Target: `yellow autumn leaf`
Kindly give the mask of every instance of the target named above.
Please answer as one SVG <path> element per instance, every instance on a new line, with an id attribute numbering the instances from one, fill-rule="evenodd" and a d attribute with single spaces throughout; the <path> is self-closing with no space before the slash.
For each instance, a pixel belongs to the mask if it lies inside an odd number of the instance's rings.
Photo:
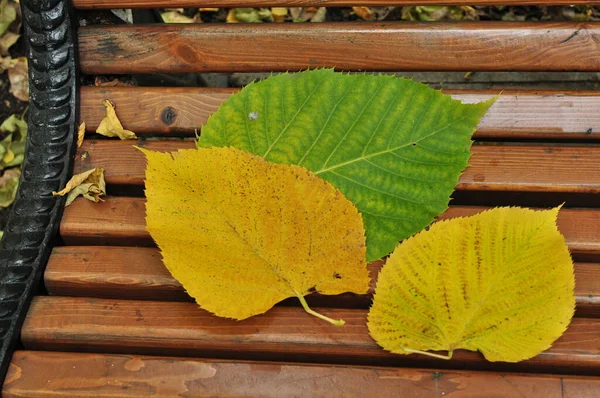
<path id="1" fill-rule="evenodd" d="M 95 168 L 73 176 L 67 183 L 65 188 L 58 192 L 52 192 L 52 196 L 63 196 L 68 194 L 65 205 L 65 207 L 68 206 L 80 195 L 89 200 L 95 202 L 103 201 L 100 197 L 106 195 L 106 187 L 104 177 L 104 168 Z"/>
<path id="2" fill-rule="evenodd" d="M 118 137 L 122 140 L 127 140 L 136 139 L 137 137 L 134 132 L 124 129 L 118 118 L 116 114 L 115 108 L 111 101 L 105 99 L 103 102 L 106 108 L 107 115 L 101 122 L 96 131 L 99 134 L 109 137 Z"/>
<path id="3" fill-rule="evenodd" d="M 77 148 L 80 148 L 83 143 L 85 136 L 86 124 L 87 123 L 83 122 L 79 125 L 78 131 Z"/>
<path id="4" fill-rule="evenodd" d="M 550 347 L 554 341 L 564 333 L 573 315 L 575 306 L 573 264 L 563 237 L 556 227 L 556 219 L 559 209 L 537 211 L 521 208 L 496 208 L 470 217 L 454 219 L 433 224 L 429 231 L 421 232 L 398 246 L 380 272 L 371 309 L 368 318 L 368 327 L 371 335 L 384 349 L 399 354 L 420 353 L 450 359 L 454 350 L 463 349 L 482 352 L 489 361 L 518 362 L 535 356 Z M 447 356 L 424 351 L 449 351 Z"/>
<path id="5" fill-rule="evenodd" d="M 241 320 L 265 312 L 275 304 L 288 297 L 298 297 L 307 312 L 340 326 L 344 321 L 334 321 L 311 310 L 303 297 L 313 291 L 328 295 L 350 292 L 364 294 L 368 291 L 369 279 L 365 256 L 365 237 L 361 217 L 354 205 L 330 184 L 302 167 L 272 164 L 257 156 L 232 148 L 200 148 L 180 151 L 168 154 L 143 150 L 149 160 L 146 173 L 147 229 L 161 250 L 165 265 L 201 307 L 219 316 Z"/>

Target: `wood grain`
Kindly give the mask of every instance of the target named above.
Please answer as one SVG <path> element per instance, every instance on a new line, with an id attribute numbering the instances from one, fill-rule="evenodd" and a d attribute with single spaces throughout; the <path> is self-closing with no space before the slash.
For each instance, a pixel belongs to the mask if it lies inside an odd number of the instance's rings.
<path id="1" fill-rule="evenodd" d="M 102 100 L 109 99 L 116 104 L 118 116 L 124 127 L 135 132 L 140 136 L 147 134 L 157 134 L 193 136 L 217 109 L 237 89 L 133 87 L 82 87 L 80 91 L 80 120 L 86 122 L 88 133 L 93 134 L 106 113 Z M 511 139 L 600 139 L 600 91 L 570 91 L 565 92 L 545 91 L 514 91 L 504 91 L 481 120 L 474 135 L 475 138 Z M 498 94 L 498 91 L 480 91 L 454 90 L 445 92 L 466 103 L 474 103 L 487 100 Z"/>
<path id="2" fill-rule="evenodd" d="M 113 0 L 73 0 L 74 8 L 85 9 L 139 8 L 208 7 L 268 7 L 272 6 L 289 7 L 319 7 L 352 6 L 359 4 L 365 6 L 390 6 L 413 5 L 498 5 L 498 0 L 362 0 L 358 1 L 352 0 L 129 0 L 125 1 Z M 600 4 L 597 0 L 586 1 L 582 0 L 502 0 L 502 4 L 507 5 L 575 5 L 579 4 L 586 5 Z"/>
<path id="3" fill-rule="evenodd" d="M 458 371 L 380 367 L 305 365 L 268 362 L 239 362 L 130 355 L 41 352 L 31 351 L 17 351 L 13 356 L 2 394 L 5 398 L 28 397 L 34 398 L 64 396 L 73 398 L 96 397 L 189 397 L 193 396 L 268 397 L 320 397 L 337 396 L 341 397 L 386 398 L 397 397 L 400 390 L 403 396 L 414 398 L 484 396 L 500 396 L 506 398 L 529 397 L 559 398 L 564 397 L 592 397 L 600 390 L 600 379 L 590 377 Z"/>
<path id="4" fill-rule="evenodd" d="M 183 288 L 170 274 L 164 266 L 158 249 L 150 248 L 91 246 L 67 246 L 54 248 L 44 274 L 45 285 L 50 295 L 145 300 L 176 301 L 192 301 Z M 577 316 L 600 317 L 600 263 L 575 263 Z M 365 295 L 344 294 L 335 296 L 322 296 L 314 294 L 308 297 L 309 305 L 342 308 L 369 308 L 378 273 L 383 265 L 383 260 L 369 264 L 371 287 L 369 293 Z M 287 304 L 298 305 L 297 299 L 293 298 Z"/>
<path id="5" fill-rule="evenodd" d="M 600 318 L 574 318 L 564 335 L 553 344 L 552 348 L 532 359 L 514 364 L 486 362 L 478 352 L 455 351 L 452 362 L 425 356 L 403 356 L 384 351 L 369 336 L 366 324 L 366 310 L 321 308 L 317 311 L 335 319 L 345 319 L 345 327 L 336 327 L 306 313 L 301 307 L 275 307 L 264 314 L 241 321 L 219 318 L 201 309 L 195 303 L 190 303 L 37 296 L 33 301 L 22 329 L 21 337 L 24 348 L 57 351 L 96 352 L 181 356 L 198 356 L 227 359 L 293 361 L 305 362 L 395 366 L 454 367 L 483 370 L 500 370 L 600 375 Z"/>
<path id="6" fill-rule="evenodd" d="M 179 24 L 160 26 L 89 26 L 80 28 L 78 36 L 80 62 L 82 73 L 98 74 L 293 71 L 319 67 L 332 67 L 348 71 L 416 71 L 438 70 L 499 71 L 537 71 L 600 71 L 600 22 L 577 23 L 567 22 L 517 22 L 511 23 L 486 21 L 457 23 L 402 23 L 386 22 L 353 24 L 337 23 L 307 24 Z"/>
<path id="7" fill-rule="evenodd" d="M 109 245 L 126 246 L 153 246 L 153 242 L 145 229 L 145 198 L 108 197 L 104 203 L 95 203 L 81 199 L 77 200 L 65 209 L 60 228 L 60 234 L 66 245 L 95 245 L 105 246 Z M 575 255 L 584 254 L 592 256 L 600 254 L 600 210 L 592 209 L 562 209 L 558 217 L 558 228 L 565 237 L 571 253 Z M 439 219 L 471 215 L 486 209 L 486 207 L 472 206 L 451 206 Z"/>
<path id="8" fill-rule="evenodd" d="M 540 144 L 536 145 L 474 145 L 471 151 L 470 165 L 460 177 L 456 190 L 497 191 L 591 193 L 600 194 L 600 146 L 576 146 L 553 144 Z M 80 173 L 94 167 L 104 167 L 106 183 L 125 185 L 143 185 L 146 165 L 145 155 L 132 145 L 137 145 L 150 150 L 165 151 L 194 148 L 194 143 L 190 141 L 142 141 L 86 140 L 78 152 L 74 168 L 74 173 Z M 86 151 L 88 155 L 85 160 L 81 160 L 81 156 Z"/>

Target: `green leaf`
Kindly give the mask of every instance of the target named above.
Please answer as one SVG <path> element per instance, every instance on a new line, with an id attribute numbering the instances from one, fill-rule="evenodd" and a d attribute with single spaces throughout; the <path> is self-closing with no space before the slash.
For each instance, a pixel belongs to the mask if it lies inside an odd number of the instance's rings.
<path id="1" fill-rule="evenodd" d="M 11 24 L 16 20 L 17 16 L 16 5 L 10 3 L 9 4 L 7 0 L 3 0 L 0 4 L 0 36 L 5 33 Z"/>
<path id="2" fill-rule="evenodd" d="M 492 102 L 465 105 L 422 84 L 390 76 L 350 75 L 323 69 L 291 74 L 281 74 L 248 86 L 228 100 L 208 121 L 198 142 L 198 147 L 231 146 L 265 157 L 270 162 L 302 165 L 331 183 L 345 194 L 363 214 L 367 238 L 367 259 L 371 261 L 387 255 L 399 242 L 425 227 L 446 209 L 461 172 L 467 166 L 472 134 L 477 124 Z"/>
<path id="3" fill-rule="evenodd" d="M 17 115 L 13 114 L 0 125 L 0 132 L 7 134 L 0 142 L 0 170 L 22 164 L 24 159 L 27 132 L 28 128 L 26 121 L 20 119 Z"/>

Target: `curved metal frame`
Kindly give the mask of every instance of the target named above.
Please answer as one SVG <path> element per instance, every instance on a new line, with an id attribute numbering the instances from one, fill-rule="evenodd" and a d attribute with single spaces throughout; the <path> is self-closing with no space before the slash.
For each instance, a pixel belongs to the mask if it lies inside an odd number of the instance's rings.
<path id="1" fill-rule="evenodd" d="M 77 116 L 78 86 L 75 39 L 76 30 L 69 0 L 21 0 L 24 27 L 28 48 L 30 92 L 29 125 L 25 158 L 18 192 L 0 246 L 0 382 L 4 379 L 13 352 L 19 341 L 21 327 L 33 296 L 36 292 L 52 247 L 52 241 L 56 237 L 64 205 L 64 198 L 52 196 L 52 191 L 57 191 L 65 185 L 71 172 Z"/>

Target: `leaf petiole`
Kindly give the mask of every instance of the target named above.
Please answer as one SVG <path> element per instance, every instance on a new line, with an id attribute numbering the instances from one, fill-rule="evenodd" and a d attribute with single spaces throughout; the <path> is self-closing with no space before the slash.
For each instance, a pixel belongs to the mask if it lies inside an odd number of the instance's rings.
<path id="1" fill-rule="evenodd" d="M 403 348 L 404 351 L 408 353 L 413 353 L 420 354 L 440 359 L 449 360 L 452 358 L 453 352 L 449 351 L 447 355 L 443 355 L 431 353 L 426 351 L 416 350 L 405 348 Z"/>
<path id="2" fill-rule="evenodd" d="M 316 312 L 309 307 L 304 297 L 300 294 L 296 293 L 297 296 L 305 311 L 310 314 L 321 319 L 326 321 L 336 326 L 343 326 L 345 323 L 345 321 L 341 319 L 337 320 L 332 319 L 326 316 Z"/>

